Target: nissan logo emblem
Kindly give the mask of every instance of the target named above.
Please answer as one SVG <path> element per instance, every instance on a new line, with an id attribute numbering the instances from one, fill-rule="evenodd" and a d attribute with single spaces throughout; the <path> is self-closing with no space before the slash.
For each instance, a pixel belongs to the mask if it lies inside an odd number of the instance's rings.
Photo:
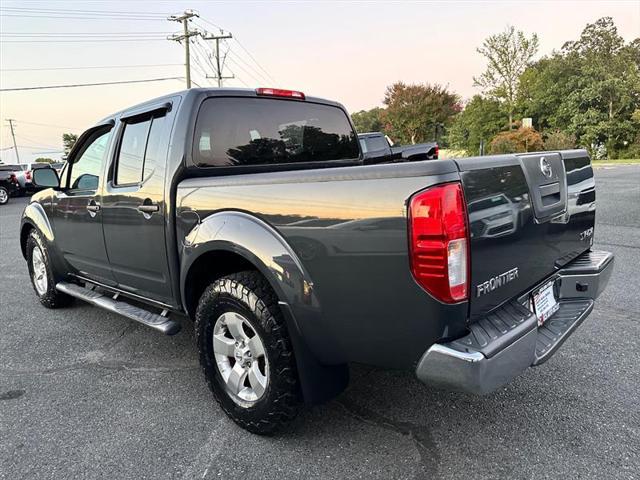
<path id="1" fill-rule="evenodd" d="M 540 169 L 543 175 L 548 178 L 551 178 L 553 174 L 553 171 L 551 166 L 549 162 L 545 157 L 541 157 L 540 162 Z"/>

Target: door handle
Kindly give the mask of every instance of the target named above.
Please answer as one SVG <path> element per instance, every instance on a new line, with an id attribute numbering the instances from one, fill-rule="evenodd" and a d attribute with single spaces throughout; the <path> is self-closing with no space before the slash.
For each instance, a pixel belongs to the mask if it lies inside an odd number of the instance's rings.
<path id="1" fill-rule="evenodd" d="M 146 204 L 146 203 L 137 207 L 138 211 L 139 211 L 146 214 L 151 214 L 155 213 L 159 211 L 159 206 L 156 204 Z"/>
<path id="2" fill-rule="evenodd" d="M 86 208 L 88 211 L 91 217 L 94 217 L 101 208 L 101 207 L 98 203 L 93 200 L 91 200 L 87 206 Z"/>

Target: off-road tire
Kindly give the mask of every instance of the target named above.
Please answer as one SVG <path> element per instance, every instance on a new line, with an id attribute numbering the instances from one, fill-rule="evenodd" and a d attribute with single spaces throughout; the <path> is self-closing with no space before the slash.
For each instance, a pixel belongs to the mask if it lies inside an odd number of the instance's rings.
<path id="1" fill-rule="evenodd" d="M 254 271 L 245 271 L 226 276 L 216 280 L 206 288 L 199 301 L 195 318 L 195 333 L 200 356 L 200 363 L 208 384 L 214 396 L 226 414 L 244 429 L 257 434 L 269 434 L 281 428 L 295 418 L 301 406 L 301 393 L 292 344 L 287 331 L 286 324 L 275 293 L 261 274 Z M 247 319 L 262 341 L 269 364 L 269 381 L 263 395 L 253 404 L 247 407 L 241 406 L 232 399 L 226 389 L 213 352 L 213 329 L 216 321 L 224 312 L 237 312 Z"/>
<path id="2" fill-rule="evenodd" d="M 53 309 L 67 306 L 74 301 L 72 297 L 56 290 L 56 277 L 46 245 L 40 233 L 35 228 L 30 232 L 26 245 L 27 263 L 31 282 L 35 292 L 39 300 L 45 307 Z M 34 280 L 33 257 L 33 251 L 36 246 L 39 247 L 43 257 L 46 270 L 47 280 L 47 288 L 44 294 L 39 293 Z"/>

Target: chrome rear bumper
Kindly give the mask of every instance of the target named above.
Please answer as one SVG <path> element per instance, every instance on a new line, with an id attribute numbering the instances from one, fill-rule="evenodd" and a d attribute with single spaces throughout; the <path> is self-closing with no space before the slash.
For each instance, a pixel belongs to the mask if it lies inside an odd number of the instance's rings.
<path id="1" fill-rule="evenodd" d="M 480 394 L 488 393 L 507 383 L 530 366 L 540 365 L 553 355 L 562 344 L 592 311 L 595 300 L 605 288 L 613 270 L 614 257 L 610 252 L 592 251 L 583 254 L 557 273 L 557 293 L 560 309 L 539 328 L 536 316 L 527 308 L 528 294 L 510 302 L 470 326 L 470 332 L 465 337 L 446 343 L 438 343 L 429 348 L 418 363 L 415 374 L 422 382 L 448 389 Z"/>

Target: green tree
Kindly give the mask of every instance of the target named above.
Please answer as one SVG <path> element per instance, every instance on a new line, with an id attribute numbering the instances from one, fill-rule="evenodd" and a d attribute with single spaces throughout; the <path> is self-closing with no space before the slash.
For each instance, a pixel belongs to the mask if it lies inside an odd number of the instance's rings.
<path id="1" fill-rule="evenodd" d="M 482 88 L 484 93 L 500 101 L 504 102 L 508 116 L 510 130 L 513 124 L 513 118 L 519 91 L 520 78 L 536 53 L 539 45 L 538 38 L 535 32 L 530 38 L 510 25 L 505 32 L 488 37 L 477 51 L 485 57 L 487 61 L 486 71 L 478 77 L 474 77 L 474 85 Z"/>
<path id="2" fill-rule="evenodd" d="M 368 110 L 362 110 L 351 115 L 356 131 L 360 133 L 382 131 L 384 126 L 382 118 L 383 109 L 379 107 Z"/>
<path id="3" fill-rule="evenodd" d="M 565 44 L 563 51 L 568 60 L 579 64 L 579 76 L 570 80 L 573 89 L 564 102 L 572 113 L 569 128 L 588 146 L 604 144 L 609 155 L 613 155 L 634 139 L 638 131 L 638 124 L 631 118 L 636 109 L 640 107 L 640 38 L 625 46 L 624 39 L 619 35 L 611 17 L 604 17 L 586 27 L 577 41 Z"/>
<path id="4" fill-rule="evenodd" d="M 435 139 L 445 129 L 452 123 L 455 116 L 461 109 L 460 97 L 443 86 L 426 84 L 408 85 L 402 82 L 398 82 L 386 88 L 384 103 L 387 107 L 382 116 L 385 125 L 384 130 L 395 140 L 401 143 L 417 143 Z"/>
<path id="5" fill-rule="evenodd" d="M 579 68 L 575 61 L 571 61 L 557 51 L 550 57 L 544 58 L 527 68 L 520 78 L 520 88 L 517 105 L 517 109 L 525 117 L 531 117 L 535 126 L 540 130 L 567 130 L 573 110 L 564 102 L 571 92 L 570 79 L 579 74 Z"/>
<path id="6" fill-rule="evenodd" d="M 571 149 L 575 148 L 576 144 L 576 139 L 574 135 L 570 134 L 564 132 L 559 130 L 555 130 L 546 134 L 546 138 L 544 140 L 544 149 L 549 151 L 554 150 L 558 150 Z"/>
<path id="7" fill-rule="evenodd" d="M 534 124 L 541 130 L 559 130 L 565 134 L 574 136 L 578 145 L 588 148 L 592 154 L 606 150 L 608 156 L 626 155 L 626 151 L 634 147 L 640 137 L 640 118 L 634 116 L 640 105 L 640 38 L 626 44 L 610 17 L 604 17 L 585 27 L 578 40 L 565 43 L 561 50 L 537 62 L 526 70 L 521 77 L 521 86 L 518 107 L 524 114 L 534 119 Z"/>
<path id="8" fill-rule="evenodd" d="M 456 148 L 462 149 L 466 151 L 468 155 L 475 155 L 479 153 L 480 144 L 482 140 L 486 144 L 499 132 L 507 128 L 505 119 L 506 112 L 503 105 L 497 100 L 483 97 L 480 95 L 475 95 L 466 105 L 463 111 L 457 115 L 449 132 L 449 142 Z"/>
<path id="9" fill-rule="evenodd" d="M 52 159 L 48 157 L 39 157 L 35 159 L 35 162 L 40 163 L 46 163 L 50 164 L 55 163 L 55 160 Z"/>
<path id="10" fill-rule="evenodd" d="M 75 144 L 78 138 L 78 135 L 71 133 L 64 133 L 62 137 L 63 143 L 63 155 L 62 159 L 66 161 L 69 154 L 71 150 Z"/>
<path id="11" fill-rule="evenodd" d="M 521 127 L 516 130 L 505 131 L 500 133 L 493 138 L 490 144 L 490 149 L 491 153 L 499 154 L 512 153 L 518 153 L 543 150 L 544 146 L 542 137 L 539 132 L 531 128 Z"/>

